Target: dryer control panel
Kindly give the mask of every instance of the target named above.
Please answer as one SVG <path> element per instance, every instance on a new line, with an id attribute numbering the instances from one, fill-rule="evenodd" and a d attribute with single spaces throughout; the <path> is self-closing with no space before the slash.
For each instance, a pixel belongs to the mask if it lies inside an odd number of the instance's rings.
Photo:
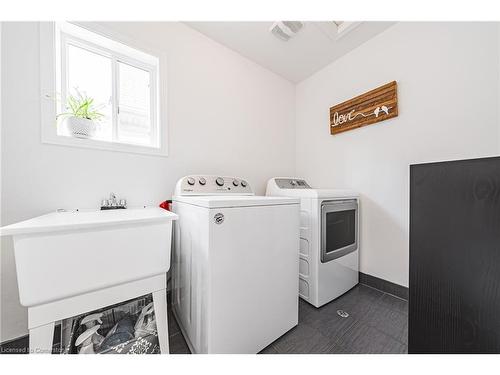
<path id="1" fill-rule="evenodd" d="M 246 180 L 236 177 L 209 175 L 192 175 L 181 178 L 177 183 L 174 195 L 215 195 L 222 194 L 226 195 L 230 194 L 239 195 L 254 195 L 251 188 Z"/>
<path id="2" fill-rule="evenodd" d="M 302 179 L 286 178 L 275 178 L 276 185 L 281 189 L 309 189 L 311 188 L 307 183 L 306 181 Z"/>

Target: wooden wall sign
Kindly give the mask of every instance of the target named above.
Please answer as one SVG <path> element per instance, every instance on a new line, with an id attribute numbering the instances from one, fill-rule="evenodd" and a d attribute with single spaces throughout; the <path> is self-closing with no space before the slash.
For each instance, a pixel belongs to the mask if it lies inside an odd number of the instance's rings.
<path id="1" fill-rule="evenodd" d="M 398 116 L 397 95 L 397 82 L 393 81 L 335 106 L 330 108 L 330 130 L 332 135 L 353 129 L 376 123 L 384 120 Z"/>

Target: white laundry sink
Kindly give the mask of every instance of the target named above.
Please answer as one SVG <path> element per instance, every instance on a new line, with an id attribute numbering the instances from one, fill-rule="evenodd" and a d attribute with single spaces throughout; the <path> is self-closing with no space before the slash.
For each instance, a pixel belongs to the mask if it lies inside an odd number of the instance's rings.
<path id="1" fill-rule="evenodd" d="M 170 266 L 170 257 L 172 222 L 178 216 L 159 207 L 99 211 L 90 210 L 67 212 L 55 212 L 1 228 L 0 235 L 13 235 L 15 258 L 21 305 L 30 307 L 149 277 L 166 273 Z"/>

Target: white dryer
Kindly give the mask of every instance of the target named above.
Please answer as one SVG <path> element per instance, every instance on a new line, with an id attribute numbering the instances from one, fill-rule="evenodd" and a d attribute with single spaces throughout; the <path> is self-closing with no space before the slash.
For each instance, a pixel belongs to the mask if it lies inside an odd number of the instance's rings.
<path id="1" fill-rule="evenodd" d="M 201 175 L 183 177 L 178 181 L 173 199 L 173 210 L 179 217 L 175 225 L 172 267 L 172 298 L 173 310 L 192 353 L 257 353 L 286 332 L 298 324 L 298 296 L 299 212 L 299 198 L 256 196 L 246 181 L 239 178 Z"/>
<path id="2" fill-rule="evenodd" d="M 312 189 L 304 179 L 296 178 L 274 178 L 268 181 L 266 195 L 271 196 L 283 196 L 300 198 L 300 238 L 299 283 L 299 296 L 314 306 L 319 307 L 338 297 L 357 285 L 359 277 L 359 203 L 358 194 L 350 190 L 327 189 Z"/>

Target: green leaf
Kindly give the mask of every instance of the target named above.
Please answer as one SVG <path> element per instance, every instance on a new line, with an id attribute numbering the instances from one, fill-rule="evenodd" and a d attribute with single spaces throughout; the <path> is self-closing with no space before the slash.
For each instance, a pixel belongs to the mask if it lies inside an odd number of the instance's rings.
<path id="1" fill-rule="evenodd" d="M 72 116 L 94 120 L 99 120 L 105 115 L 101 113 L 100 114 L 99 109 L 106 107 L 104 104 L 94 105 L 94 98 L 90 97 L 83 93 L 77 88 L 74 88 L 74 92 L 77 94 L 72 94 L 68 95 L 67 102 L 67 107 L 69 112 L 62 113 L 57 115 L 56 119 L 61 116 Z"/>

